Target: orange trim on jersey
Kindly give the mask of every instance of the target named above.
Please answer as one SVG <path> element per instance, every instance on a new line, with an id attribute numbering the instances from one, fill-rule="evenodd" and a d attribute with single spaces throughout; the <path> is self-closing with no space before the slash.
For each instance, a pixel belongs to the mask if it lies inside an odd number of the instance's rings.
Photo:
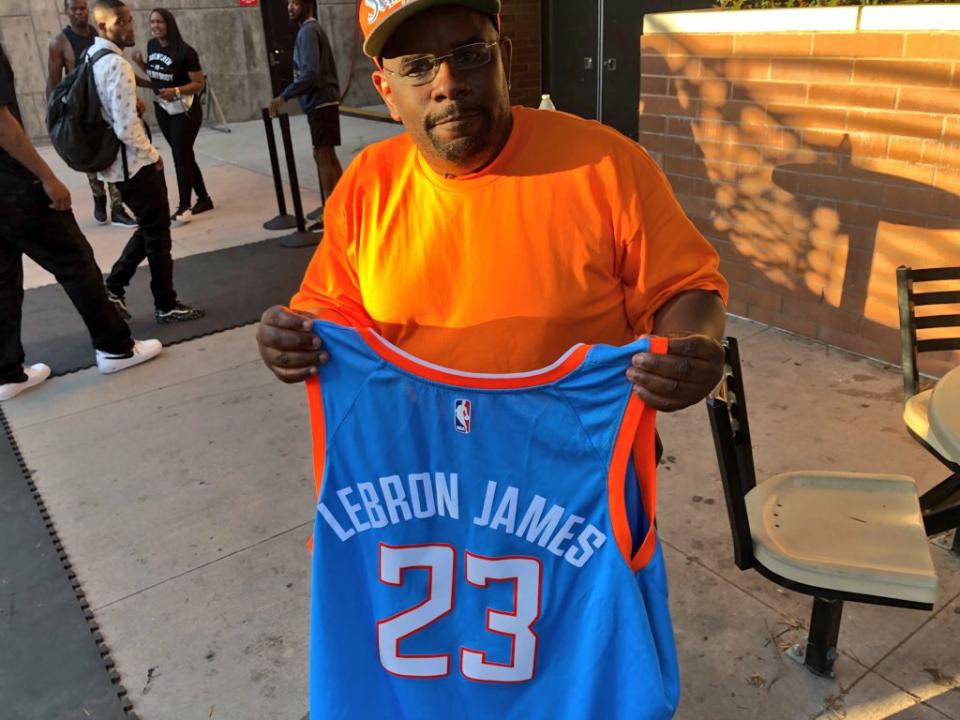
<path id="1" fill-rule="evenodd" d="M 647 336 L 650 343 L 650 348 L 649 352 L 656 354 L 667 354 L 669 341 L 667 337 L 657 336 L 650 335 L 652 336 Z"/>
<path id="2" fill-rule="evenodd" d="M 462 373 L 421 362 L 409 355 L 399 352 L 397 348 L 371 330 L 364 328 L 356 328 L 357 332 L 380 357 L 399 368 L 424 379 L 464 388 L 481 389 L 517 389 L 534 387 L 555 382 L 577 369 L 583 362 L 590 348 L 587 344 L 577 346 L 558 363 L 542 370 L 528 373 L 487 375 L 470 373 Z"/>
<path id="3" fill-rule="evenodd" d="M 615 442 L 608 474 L 608 494 L 609 508 L 614 537 L 619 551 L 626 562 L 631 565 L 632 545 L 632 535 L 626 509 L 624 480 L 634 440 L 644 407 L 643 402 L 631 391 Z"/>
<path id="4" fill-rule="evenodd" d="M 649 524 L 645 538 L 631 560 L 631 569 L 635 572 L 645 567 L 652 557 L 656 548 L 656 460 L 655 439 L 656 411 L 645 406 L 633 446 L 634 466 L 637 476 L 643 508 Z"/>
<path id="5" fill-rule="evenodd" d="M 326 452 L 325 416 L 319 377 L 315 375 L 307 379 L 306 386 L 308 405 L 313 446 L 313 468 L 316 497 L 319 502 L 325 468 Z"/>

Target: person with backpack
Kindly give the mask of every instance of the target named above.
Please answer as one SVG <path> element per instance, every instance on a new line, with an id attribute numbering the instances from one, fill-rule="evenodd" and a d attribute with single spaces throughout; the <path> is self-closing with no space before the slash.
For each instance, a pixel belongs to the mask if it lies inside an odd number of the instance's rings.
<path id="1" fill-rule="evenodd" d="M 97 35 L 96 30 L 89 23 L 89 12 L 85 0 L 64 0 L 64 7 L 70 23 L 50 41 L 48 52 L 48 70 L 46 94 L 48 99 L 65 74 L 72 72 L 87 50 L 93 43 Z M 120 193 L 114 184 L 101 182 L 94 173 L 86 173 L 94 199 L 94 220 L 101 225 L 110 224 L 121 227 L 136 227 L 136 222 L 125 210 Z M 108 194 L 111 208 L 109 219 L 107 212 L 107 204 Z"/>
<path id="2" fill-rule="evenodd" d="M 174 16 L 169 10 L 158 8 L 150 12 L 149 21 L 153 36 L 148 43 L 146 61 L 138 50 L 133 53 L 133 59 L 149 77 L 156 97 L 154 103 L 157 122 L 173 153 L 179 193 L 179 203 L 171 218 L 174 225 L 188 222 L 194 215 L 214 209 L 213 203 L 207 192 L 201 172 L 195 157 L 193 147 L 202 124 L 202 112 L 199 94 L 204 91 L 205 81 L 196 50 L 183 40 Z M 191 205 L 193 192 L 197 197 L 197 202 Z"/>
<path id="3" fill-rule="evenodd" d="M 135 46 L 135 33 L 132 13 L 122 0 L 98 0 L 94 5 L 94 19 L 99 35 L 87 55 L 103 118 L 112 129 L 120 145 L 111 164 L 97 174 L 102 180 L 117 183 L 124 201 L 136 215 L 139 225 L 106 278 L 107 295 L 124 318 L 130 317 L 125 298 L 125 290 L 143 259 L 148 260 L 157 323 L 168 323 L 196 320 L 204 316 L 204 311 L 181 304 L 174 289 L 170 209 L 161 156 L 147 136 L 146 127 L 138 112 L 135 74 L 131 64 L 122 56 L 122 48 Z"/>
<path id="4" fill-rule="evenodd" d="M 0 46 L 0 401 L 8 400 L 45 381 L 52 371 L 41 362 L 24 368 L 25 355 L 21 340 L 23 289 L 22 255 L 26 255 L 54 276 L 64 289 L 84 321 L 92 339 L 98 368 L 105 375 L 149 361 L 161 351 L 161 343 L 154 339 L 139 341 L 132 339 L 130 330 L 106 296 L 100 271 L 95 262 L 92 250 L 79 228 L 71 209 L 71 194 L 37 152 L 24 131 L 15 91 L 14 74 L 2 46 Z"/>

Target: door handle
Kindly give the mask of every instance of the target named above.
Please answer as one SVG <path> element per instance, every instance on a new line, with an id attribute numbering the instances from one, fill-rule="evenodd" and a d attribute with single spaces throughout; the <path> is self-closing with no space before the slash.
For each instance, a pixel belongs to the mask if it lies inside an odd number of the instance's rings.
<path id="1" fill-rule="evenodd" d="M 607 58 L 603 63 L 604 68 L 608 71 L 615 71 L 617 67 L 617 62 L 616 58 Z"/>
<path id="2" fill-rule="evenodd" d="M 590 70 L 594 69 L 594 59 L 591 57 L 584 57 L 583 66 L 585 70 Z"/>

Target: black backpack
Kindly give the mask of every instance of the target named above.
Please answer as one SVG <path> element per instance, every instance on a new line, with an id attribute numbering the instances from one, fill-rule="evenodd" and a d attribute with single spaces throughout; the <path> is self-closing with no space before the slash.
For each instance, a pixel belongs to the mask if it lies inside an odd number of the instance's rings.
<path id="1" fill-rule="evenodd" d="M 101 102 L 95 85 L 93 67 L 96 62 L 113 51 L 109 49 L 103 49 L 92 55 L 88 52 L 80 63 L 55 88 L 48 101 L 47 127 L 53 146 L 69 167 L 77 171 L 92 173 L 104 170 L 116 160 L 121 144 L 110 125 L 103 119 Z"/>

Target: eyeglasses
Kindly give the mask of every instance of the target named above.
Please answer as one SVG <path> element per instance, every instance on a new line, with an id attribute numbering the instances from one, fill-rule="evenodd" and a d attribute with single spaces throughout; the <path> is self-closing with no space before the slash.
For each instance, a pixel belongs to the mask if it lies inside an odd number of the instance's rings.
<path id="1" fill-rule="evenodd" d="M 435 78 L 442 62 L 449 61 L 452 69 L 462 71 L 477 69 L 490 63 L 494 55 L 494 48 L 499 45 L 499 40 L 488 43 L 480 42 L 468 44 L 455 48 L 447 53 L 439 55 L 430 54 L 402 57 L 398 71 L 393 71 L 383 67 L 384 71 L 392 75 L 398 76 L 402 82 L 415 86 L 420 86 L 432 82 Z"/>

